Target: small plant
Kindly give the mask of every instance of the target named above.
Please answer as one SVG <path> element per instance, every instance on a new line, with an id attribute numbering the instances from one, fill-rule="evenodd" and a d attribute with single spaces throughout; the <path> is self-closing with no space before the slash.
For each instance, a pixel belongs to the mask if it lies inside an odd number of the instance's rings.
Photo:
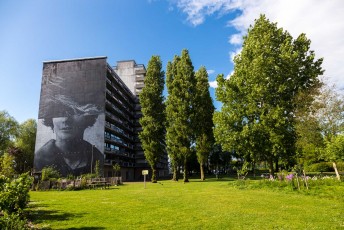
<path id="1" fill-rule="evenodd" d="M 238 179 L 242 179 L 244 180 L 248 173 L 249 165 L 248 161 L 247 163 L 246 161 L 242 166 L 241 168 L 236 168 L 237 170 Z"/>
<path id="2" fill-rule="evenodd" d="M 118 177 L 119 175 L 119 173 L 121 169 L 120 165 L 117 163 L 114 165 L 113 164 L 113 169 L 115 172 L 115 177 Z"/>
<path id="3" fill-rule="evenodd" d="M 94 170 L 96 177 L 100 177 L 101 173 L 100 172 L 99 160 L 98 159 L 95 163 L 95 167 Z"/>

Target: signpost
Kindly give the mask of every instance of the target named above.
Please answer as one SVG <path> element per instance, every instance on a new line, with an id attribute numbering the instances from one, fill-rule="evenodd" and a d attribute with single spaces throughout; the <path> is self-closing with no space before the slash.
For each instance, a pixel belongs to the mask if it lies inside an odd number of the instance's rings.
<path id="1" fill-rule="evenodd" d="M 146 188 L 146 175 L 148 175 L 149 171 L 147 170 L 142 170 L 142 174 L 144 177 L 144 188 Z"/>

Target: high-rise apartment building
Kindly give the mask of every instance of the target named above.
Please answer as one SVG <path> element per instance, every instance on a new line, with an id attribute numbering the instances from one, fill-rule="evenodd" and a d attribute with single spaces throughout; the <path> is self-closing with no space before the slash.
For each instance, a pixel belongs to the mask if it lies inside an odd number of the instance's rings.
<path id="1" fill-rule="evenodd" d="M 145 159 L 138 134 L 142 129 L 138 120 L 142 116 L 138 96 L 144 85 L 144 78 L 146 71 L 144 65 L 137 65 L 134 60 L 117 62 L 117 66 L 111 67 L 107 62 L 106 57 L 97 57 L 78 59 L 43 62 L 43 70 L 37 132 L 34 167 L 36 171 L 40 171 L 43 167 L 53 166 L 64 176 L 71 174 L 78 176 L 82 174 L 94 172 L 97 163 L 104 176 L 113 176 L 114 172 L 113 167 L 117 162 L 121 167 L 121 176 L 124 181 L 137 180 L 142 177 L 141 170 L 150 168 Z M 163 155 L 158 166 L 160 176 L 168 176 L 168 164 L 167 155 Z"/>

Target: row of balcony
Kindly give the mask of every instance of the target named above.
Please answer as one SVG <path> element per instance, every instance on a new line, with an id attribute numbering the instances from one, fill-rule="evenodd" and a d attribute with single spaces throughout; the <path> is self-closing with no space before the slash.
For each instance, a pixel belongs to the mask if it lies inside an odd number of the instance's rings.
<path id="1" fill-rule="evenodd" d="M 117 98 L 110 90 L 106 89 L 107 94 L 111 96 L 111 98 L 120 104 L 124 110 L 131 114 L 133 117 L 134 115 L 134 114 L 130 108 L 125 105 L 124 104 L 124 103 Z M 122 115 L 128 118 L 126 119 L 130 119 L 128 115 L 124 115 L 124 114 Z"/>
<path id="2" fill-rule="evenodd" d="M 123 140 L 115 138 L 112 137 L 108 135 L 104 135 L 105 140 L 108 141 L 115 143 L 115 144 L 130 148 L 131 149 L 135 148 L 134 147 L 134 145 L 128 143 L 123 141 Z"/>
<path id="3" fill-rule="evenodd" d="M 108 69 L 111 74 L 113 78 L 117 83 L 119 85 L 125 90 L 129 97 L 134 98 L 134 96 L 129 89 L 122 81 L 119 77 L 115 77 L 118 75 L 116 73 L 110 65 L 108 65 Z"/>
<path id="4" fill-rule="evenodd" d="M 132 123 L 133 123 L 133 121 L 132 118 L 131 120 L 129 116 L 123 113 L 123 111 L 122 111 L 118 108 L 112 103 L 108 100 L 106 100 L 106 104 L 112 109 L 114 110 L 118 113 L 124 118 L 128 121 Z"/>
<path id="5" fill-rule="evenodd" d="M 106 159 L 105 162 L 106 165 L 115 165 L 116 163 L 120 165 L 122 167 L 135 167 L 135 163 L 129 162 L 120 162 L 116 160 L 114 160 Z"/>
<path id="6" fill-rule="evenodd" d="M 126 137 L 127 138 L 132 141 L 134 140 L 133 136 L 132 136 L 125 132 L 123 130 L 108 122 L 106 122 L 105 125 L 107 127 L 112 131 L 114 131 L 119 134 Z"/>
<path id="7" fill-rule="evenodd" d="M 114 84 L 111 80 L 107 78 L 106 80 L 113 90 L 114 90 L 129 104 L 127 105 L 131 105 L 132 103 L 127 96 L 123 94 L 123 93 L 119 88 L 119 87 Z"/>
<path id="8" fill-rule="evenodd" d="M 106 104 L 108 105 L 114 110 L 120 114 L 124 117 L 125 117 L 125 114 L 122 112 L 124 111 L 122 111 L 112 104 L 110 101 L 106 100 Z"/>
<path id="9" fill-rule="evenodd" d="M 122 125 L 122 127 L 125 127 L 126 129 L 132 131 L 130 132 L 134 132 L 134 129 L 130 126 L 129 126 L 128 122 L 125 122 L 118 118 L 109 112 L 107 110 L 105 113 L 107 117 L 108 117 Z"/>
<path id="10" fill-rule="evenodd" d="M 108 147 L 105 147 L 105 149 L 106 153 L 111 154 L 115 154 L 121 156 L 132 158 L 135 158 L 135 154 L 129 153 L 128 152 L 115 149 L 112 149 Z"/>

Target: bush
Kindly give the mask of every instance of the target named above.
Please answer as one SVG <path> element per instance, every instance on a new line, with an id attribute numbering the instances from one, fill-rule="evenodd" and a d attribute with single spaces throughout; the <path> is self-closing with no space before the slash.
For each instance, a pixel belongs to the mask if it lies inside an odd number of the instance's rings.
<path id="1" fill-rule="evenodd" d="M 27 205 L 29 201 L 29 192 L 33 179 L 26 173 L 21 175 L 16 179 L 10 179 L 4 176 L 0 176 L 0 210 L 4 213 L 10 214 L 15 212 L 20 213 Z"/>
<path id="2" fill-rule="evenodd" d="M 316 163 L 308 166 L 304 168 L 307 170 L 305 171 L 312 172 L 332 172 L 334 171 L 333 164 L 330 162 L 319 162 L 321 163 Z"/>
<path id="3" fill-rule="evenodd" d="M 340 162 L 336 163 L 338 171 L 343 172 L 344 172 L 344 162 Z"/>
<path id="4" fill-rule="evenodd" d="M 58 180 L 56 179 L 60 178 L 60 174 L 59 171 L 54 168 L 55 167 L 50 166 L 48 167 L 44 167 L 42 170 L 42 176 L 41 180 L 44 181 L 45 181 L 53 179 Z"/>
<path id="5" fill-rule="evenodd" d="M 23 219 L 22 220 L 18 214 L 11 213 L 10 215 L 6 214 L 4 216 L 0 217 L 0 229 L 5 230 L 26 230 L 30 229 L 27 223 L 27 220 Z"/>

